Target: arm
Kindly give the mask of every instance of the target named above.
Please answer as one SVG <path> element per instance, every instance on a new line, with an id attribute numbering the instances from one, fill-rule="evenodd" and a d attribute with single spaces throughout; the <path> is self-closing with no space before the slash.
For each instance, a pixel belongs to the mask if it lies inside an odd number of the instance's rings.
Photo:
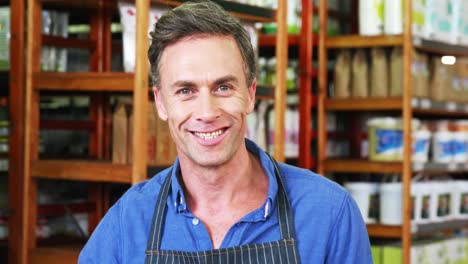
<path id="1" fill-rule="evenodd" d="M 339 213 L 330 236 L 328 246 L 328 251 L 326 259 L 326 263 L 373 263 L 367 231 L 358 207 L 352 198 L 347 194 L 344 199 Z"/>
<path id="2" fill-rule="evenodd" d="M 120 202 L 117 202 L 106 214 L 100 222 L 92 234 L 85 246 L 80 253 L 78 261 L 79 264 L 90 263 L 121 263 L 121 254 L 122 250 L 120 232 L 121 228 L 120 221 L 120 213 L 121 209 Z"/>

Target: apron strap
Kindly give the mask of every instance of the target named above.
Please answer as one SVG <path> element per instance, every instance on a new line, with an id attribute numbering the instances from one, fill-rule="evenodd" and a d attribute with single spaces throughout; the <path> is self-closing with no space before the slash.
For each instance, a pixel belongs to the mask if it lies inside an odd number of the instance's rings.
<path id="1" fill-rule="evenodd" d="M 270 156 L 270 154 L 266 153 L 272 162 L 274 166 L 275 170 L 275 175 L 278 181 L 279 185 L 277 196 L 278 219 L 280 230 L 281 239 L 285 239 L 288 240 L 296 238 L 295 232 L 295 228 L 294 219 L 290 202 L 286 194 L 285 187 L 280 170 L 278 164 L 275 159 Z"/>
<path id="2" fill-rule="evenodd" d="M 159 250 L 160 246 L 164 220 L 165 218 L 165 213 L 167 204 L 167 198 L 171 185 L 172 171 L 172 167 L 168 173 L 163 183 L 160 191 L 158 197 L 155 207 L 150 231 L 147 243 L 147 250 Z"/>

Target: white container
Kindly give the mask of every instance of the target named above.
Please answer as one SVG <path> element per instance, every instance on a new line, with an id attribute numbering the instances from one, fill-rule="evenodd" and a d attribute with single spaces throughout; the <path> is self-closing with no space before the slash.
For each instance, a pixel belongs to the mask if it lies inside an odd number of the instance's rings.
<path id="1" fill-rule="evenodd" d="M 468 219 L 468 181 L 464 180 L 465 181 L 453 181 L 452 186 L 451 208 L 452 216 L 457 219 Z"/>
<path id="2" fill-rule="evenodd" d="M 429 149 L 431 134 L 431 132 L 427 130 L 418 130 L 413 132 L 413 150 L 412 159 L 415 163 L 416 162 L 424 163 L 428 161 L 429 153 Z"/>
<path id="3" fill-rule="evenodd" d="M 353 198 L 356 202 L 358 206 L 365 223 L 373 223 L 377 222 L 378 218 L 379 210 L 379 184 L 375 183 L 365 182 L 352 182 L 344 184 L 344 186 L 350 193 Z"/>
<path id="4" fill-rule="evenodd" d="M 379 35 L 383 33 L 383 22 L 384 4 L 383 0 L 359 0 L 359 33 L 362 35 Z"/>
<path id="5" fill-rule="evenodd" d="M 468 12 L 468 1 L 462 1 L 461 5 L 461 9 L 460 11 L 462 15 L 461 16 L 461 24 L 459 28 L 459 40 L 460 44 L 464 45 L 468 45 L 468 16 L 466 15 Z"/>
<path id="6" fill-rule="evenodd" d="M 454 14 L 454 8 L 452 0 L 433 0 L 432 3 L 433 7 L 432 11 L 433 11 L 432 15 L 428 17 L 432 20 L 430 21 L 434 28 L 434 31 L 430 38 L 437 41 L 452 43 L 454 41 L 452 38 L 452 34 L 454 26 L 453 24 Z"/>
<path id="7" fill-rule="evenodd" d="M 419 223 L 421 222 L 421 218 L 422 198 L 422 187 L 421 183 L 417 182 L 412 182 L 411 185 L 411 220 L 415 223 Z"/>
<path id="8" fill-rule="evenodd" d="M 433 184 L 430 182 L 418 182 L 412 184 L 416 186 L 417 197 L 416 202 L 416 222 L 419 223 L 427 223 L 431 221 L 431 210 L 432 198 L 431 194 L 433 189 Z"/>
<path id="9" fill-rule="evenodd" d="M 136 28 L 136 13 L 137 11 L 134 3 L 127 3 L 123 1 L 119 1 L 120 18 L 122 26 L 123 48 L 123 52 L 124 68 L 125 72 L 134 72 L 135 68 L 135 56 L 136 52 L 135 50 Z M 149 37 L 149 32 L 153 30 L 154 25 L 161 16 L 166 13 L 170 9 L 163 7 L 159 7 L 150 9 L 148 31 L 148 35 Z"/>
<path id="10" fill-rule="evenodd" d="M 401 155 L 403 148 L 403 143 L 401 119 L 392 118 L 372 118 L 367 122 L 368 126 L 369 144 L 368 142 L 369 150 L 369 159 L 373 161 L 392 161 L 401 160 Z"/>
<path id="11" fill-rule="evenodd" d="M 396 0 L 385 0 L 384 5 L 384 33 L 392 35 L 393 34 L 402 34 L 403 30 L 402 7 L 402 2 L 404 1 Z"/>
<path id="12" fill-rule="evenodd" d="M 462 163 L 468 161 L 468 133 L 463 131 L 459 131 L 457 132 L 453 132 L 452 134 L 453 140 L 452 138 L 452 143 L 453 161 Z"/>
<path id="13" fill-rule="evenodd" d="M 434 162 L 443 163 L 449 163 L 453 161 L 453 157 L 451 145 L 452 145 L 452 133 L 448 131 L 438 131 L 433 134 L 433 160 Z"/>
<path id="14" fill-rule="evenodd" d="M 381 194 L 380 205 L 380 209 L 381 213 L 380 222 L 387 225 L 400 225 L 402 222 L 402 182 L 396 182 L 394 183 L 384 183 L 380 185 Z"/>
<path id="15" fill-rule="evenodd" d="M 447 182 L 439 181 L 435 181 L 432 186 L 433 190 L 431 196 L 431 208 L 430 219 L 433 221 L 438 222 L 446 220 L 450 217 L 450 197 L 451 191 L 450 189 L 451 185 Z"/>

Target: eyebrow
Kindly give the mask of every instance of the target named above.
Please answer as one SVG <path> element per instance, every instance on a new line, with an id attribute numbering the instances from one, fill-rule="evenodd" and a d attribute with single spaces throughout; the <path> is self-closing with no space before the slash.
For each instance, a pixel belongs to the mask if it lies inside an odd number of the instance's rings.
<path id="1" fill-rule="evenodd" d="M 212 82 L 211 85 L 219 85 L 223 83 L 231 82 L 238 83 L 238 78 L 233 75 L 226 75 L 228 76 L 224 76 L 217 79 Z M 175 82 L 170 86 L 173 87 L 192 87 L 196 86 L 196 83 L 192 81 L 184 80 L 180 80 Z"/>

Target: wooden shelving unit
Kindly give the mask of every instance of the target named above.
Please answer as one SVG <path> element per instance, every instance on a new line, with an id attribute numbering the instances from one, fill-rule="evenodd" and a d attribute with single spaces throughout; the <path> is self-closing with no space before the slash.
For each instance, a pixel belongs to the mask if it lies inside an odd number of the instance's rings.
<path id="1" fill-rule="evenodd" d="M 455 118 L 459 117 L 466 118 L 468 114 L 468 108 L 467 104 L 448 102 L 436 102 L 426 99 L 413 99 L 411 67 L 414 49 L 442 55 L 468 56 L 468 47 L 460 46 L 425 40 L 412 36 L 411 20 L 412 0 L 403 0 L 404 20 L 405 21 L 403 34 L 392 36 L 370 36 L 350 35 L 331 37 L 327 36 L 327 0 L 320 0 L 319 18 L 320 29 L 319 36 L 319 76 L 318 111 L 319 129 L 318 172 L 322 174 L 330 172 L 335 173 L 391 173 L 400 174 L 402 181 L 403 214 L 402 224 L 397 226 L 389 226 L 378 224 L 367 225 L 369 235 L 375 237 L 401 239 L 403 251 L 403 263 L 410 264 L 410 249 L 413 236 L 435 232 L 458 229 L 467 226 L 467 221 L 447 221 L 439 223 L 423 224 L 416 225 L 412 223 L 410 214 L 405 212 L 411 212 L 411 181 L 413 174 L 418 172 L 431 173 L 468 173 L 468 167 L 464 164 L 451 165 L 430 163 L 423 165 L 413 163 L 411 159 L 411 121 L 413 116 L 423 117 L 428 115 Z M 329 73 L 327 67 L 329 49 L 338 49 L 372 48 L 375 47 L 401 47 L 403 51 L 403 96 L 395 98 L 371 98 L 359 99 L 355 98 L 341 99 L 329 98 L 327 94 L 328 80 Z M 327 157 L 326 150 L 328 137 L 333 137 L 326 131 L 327 123 L 327 112 L 352 112 L 353 116 L 358 114 L 372 112 L 381 112 L 390 113 L 395 116 L 400 115 L 403 121 L 403 160 L 399 162 L 374 162 L 366 160 L 352 159 L 332 159 Z M 358 129 L 350 132 L 351 133 L 362 131 Z"/>
<path id="2" fill-rule="evenodd" d="M 20 223 L 19 242 L 12 247 L 19 254 L 13 263 L 76 263 L 79 251 L 83 245 L 54 245 L 42 246 L 35 237 L 36 215 L 48 208 L 37 208 L 37 179 L 53 179 L 91 182 L 90 200 L 79 209 L 94 211 L 90 220 L 91 229 L 95 226 L 106 210 L 102 183 L 127 183 L 134 184 L 147 178 L 146 145 L 146 125 L 149 93 L 147 54 L 148 44 L 147 35 L 149 8 L 151 4 L 174 7 L 185 1 L 135 0 L 137 10 L 136 23 L 136 65 L 134 73 L 110 72 L 111 49 L 116 45 L 111 44 L 110 24 L 112 15 L 117 12 L 117 1 L 95 0 L 74 1 L 68 0 L 27 0 L 27 58 L 26 79 L 25 112 L 24 116 L 25 128 L 24 156 L 24 177 L 20 185 L 22 190 L 18 208 L 23 208 Z M 257 94 L 260 99 L 267 98 L 275 100 L 275 112 L 284 114 L 286 105 L 286 74 L 287 56 L 286 9 L 287 1 L 283 0 L 278 1 L 278 9 L 274 10 L 221 0 L 217 0 L 225 9 L 242 20 L 253 22 L 276 22 L 278 30 L 276 38 L 267 40 L 276 47 L 277 69 L 277 87 L 259 87 Z M 134 163 L 130 165 L 118 165 L 110 163 L 104 150 L 110 139 L 105 128 L 106 118 L 106 105 L 103 98 L 110 93 L 129 93 L 133 95 L 134 131 L 132 142 Z M 39 129 L 64 128 L 76 129 L 77 125 L 92 133 L 90 145 L 90 160 L 63 160 L 40 159 L 38 154 L 39 136 Z M 39 113 L 39 99 L 42 92 L 52 92 L 56 93 L 69 92 L 90 94 L 93 107 L 88 121 L 68 121 L 64 123 L 56 120 L 41 120 Z M 79 12 L 90 17 L 90 39 L 86 40 L 48 36 L 41 34 L 41 10 L 48 7 Z M 43 45 L 70 48 L 88 49 L 91 53 L 90 72 L 70 73 L 40 72 L 40 52 Z M 275 140 L 274 158 L 284 162 L 284 115 L 277 114 L 275 122 Z"/>
<path id="3" fill-rule="evenodd" d="M 25 102 L 25 67 L 24 69 L 25 56 L 26 24 L 25 26 L 26 9 L 26 5 L 25 1 L 7 1 L 10 6 L 10 47 L 15 47 L 10 49 L 10 70 L 7 74 L 9 78 L 8 83 L 8 96 L 10 124 L 9 143 L 9 158 L 8 185 L 9 195 L 8 193 L 9 208 L 13 208 L 16 210 L 10 210 L 8 228 L 9 232 L 8 243 L 8 263 L 25 263 L 22 257 L 21 248 L 23 244 L 22 238 L 22 231 L 25 218 L 25 211 L 28 209 L 23 209 L 24 177 L 24 162 L 23 158 L 24 154 L 24 131 L 25 127 L 23 122 L 25 110 L 24 108 Z"/>

